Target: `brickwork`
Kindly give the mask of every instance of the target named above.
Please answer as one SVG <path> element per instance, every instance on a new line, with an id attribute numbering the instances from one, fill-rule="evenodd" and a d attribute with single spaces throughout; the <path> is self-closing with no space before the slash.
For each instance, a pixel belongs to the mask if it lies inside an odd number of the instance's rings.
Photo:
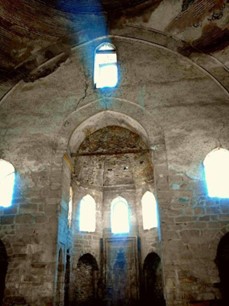
<path id="1" fill-rule="evenodd" d="M 8 265 L 4 295 L 4 306 L 20 305 L 29 306 L 48 306 L 60 304 L 66 299 L 64 295 L 64 281 L 67 269 L 67 255 L 69 251 L 69 293 L 72 300 L 77 289 L 78 262 L 80 257 L 88 253 L 92 255 L 98 264 L 99 280 L 103 275 L 102 239 L 111 237 L 110 206 L 114 198 L 121 196 L 128 202 L 130 213 L 130 236 L 138 237 L 141 245 L 139 259 L 141 272 L 145 258 L 151 252 L 155 252 L 161 259 L 164 294 L 167 306 L 186 306 L 191 302 L 212 300 L 221 298 L 219 289 L 216 285 L 219 281 L 218 271 L 214 261 L 218 244 L 222 236 L 228 232 L 229 206 L 228 200 L 211 199 L 207 196 L 202 163 L 206 155 L 218 144 L 228 150 L 228 95 L 225 89 L 194 62 L 172 51 L 171 40 L 159 34 L 132 29 L 125 37 L 113 37 L 113 42 L 116 46 L 122 79 L 115 92 L 98 93 L 94 88 L 92 80 L 93 64 L 93 53 L 87 61 L 83 58 L 87 44 L 74 50 L 67 61 L 49 75 L 32 82 L 21 82 L 1 100 L 0 124 L 1 128 L 0 156 L 13 164 L 16 170 L 15 192 L 12 207 L 0 209 L 0 238 L 4 245 L 8 256 Z M 113 125 L 129 132 L 117 132 L 135 140 L 140 138 L 148 152 L 115 154 L 88 156 L 76 156 L 81 143 L 96 131 Z M 160 221 L 159 229 L 143 230 L 140 200 L 145 191 L 153 192 L 158 202 Z M 97 205 L 95 233 L 79 233 L 79 202 L 87 193 L 93 197 Z M 68 226 L 69 185 L 73 187 L 73 213 L 72 228 Z M 125 137 L 115 143 L 122 148 L 128 143 Z M 103 39 L 99 39 L 88 44 L 92 50 Z M 220 71 L 215 63 L 210 68 Z M 62 249 L 62 260 L 60 265 L 59 258 Z M 89 67 L 82 65 L 86 62 L 91 63 Z M 61 264 L 62 274 L 57 273 Z"/>
<path id="2" fill-rule="evenodd" d="M 7 283 L 4 296 L 4 305 L 42 305 L 46 305 L 53 302 L 50 293 L 53 289 L 53 276 L 55 273 L 55 262 L 53 254 L 56 249 L 57 221 L 56 214 L 56 205 L 60 198 L 60 190 L 61 182 L 60 178 L 61 170 L 57 167 L 50 171 L 51 160 L 48 159 L 50 152 L 47 146 L 44 153 L 47 158 L 37 169 L 38 161 L 33 159 L 33 154 L 26 153 L 29 159 L 28 163 L 24 162 L 22 155 L 14 164 L 17 172 L 15 186 L 13 202 L 13 206 L 6 209 L 1 208 L 1 218 L 0 235 L 6 248 L 9 262 L 6 279 Z M 37 151 L 42 149 L 37 145 Z M 40 297 L 38 302 L 37 298 L 38 293 Z"/>

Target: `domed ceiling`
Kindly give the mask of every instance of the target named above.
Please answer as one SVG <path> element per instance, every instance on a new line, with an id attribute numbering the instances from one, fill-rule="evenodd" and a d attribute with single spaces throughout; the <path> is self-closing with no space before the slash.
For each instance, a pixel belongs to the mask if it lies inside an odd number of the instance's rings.
<path id="1" fill-rule="evenodd" d="M 184 51 L 191 52 L 193 47 L 200 52 L 213 54 L 228 70 L 229 64 L 229 0 L 180 0 L 174 1 L 166 0 L 60 0 L 0 0 L 0 37 L 1 41 L 0 48 L 0 97 L 20 79 L 25 79 L 32 70 L 59 54 L 64 54 L 60 60 L 66 60 L 72 46 L 109 33 L 113 29 L 127 27 L 138 27 L 158 31 L 187 43 L 191 48 Z"/>

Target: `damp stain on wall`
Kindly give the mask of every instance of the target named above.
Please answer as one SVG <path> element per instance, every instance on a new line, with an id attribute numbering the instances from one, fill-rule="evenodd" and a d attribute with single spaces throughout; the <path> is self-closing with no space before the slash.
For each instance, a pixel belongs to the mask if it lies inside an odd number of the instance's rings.
<path id="1" fill-rule="evenodd" d="M 179 50 L 182 54 L 187 55 L 193 52 L 200 52 L 211 53 L 222 50 L 228 46 L 229 46 L 229 30 L 228 28 L 222 29 L 219 27 L 214 23 L 206 24 L 203 28 L 201 37 L 196 40 L 192 42 L 191 46 L 187 46 L 182 49 Z"/>
<path id="2" fill-rule="evenodd" d="M 168 32 L 169 31 L 177 29 L 180 30 L 184 30 L 185 28 L 194 26 L 195 27 L 199 26 L 204 19 L 204 18 L 208 17 L 209 20 L 219 19 L 223 17 L 223 14 L 226 3 L 225 0 L 184 0 L 181 8 L 181 12 L 171 21 L 167 28 Z"/>

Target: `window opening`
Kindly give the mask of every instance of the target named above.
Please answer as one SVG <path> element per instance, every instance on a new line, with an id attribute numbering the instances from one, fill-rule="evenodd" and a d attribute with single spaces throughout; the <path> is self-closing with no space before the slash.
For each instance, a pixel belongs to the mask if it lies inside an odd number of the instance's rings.
<path id="1" fill-rule="evenodd" d="M 69 194 L 69 198 L 68 213 L 68 223 L 69 227 L 71 227 L 72 219 L 72 208 L 73 192 L 72 187 L 70 187 Z"/>
<path id="2" fill-rule="evenodd" d="M 156 200 L 152 192 L 147 191 L 143 196 L 141 201 L 142 203 L 142 208 L 143 224 L 143 228 L 144 230 L 148 230 L 153 228 L 157 228 L 158 226 L 158 218 L 157 205 Z"/>
<path id="3" fill-rule="evenodd" d="M 112 201 L 111 208 L 111 227 L 112 233 L 128 233 L 129 231 L 129 216 L 128 205 L 127 201 L 123 198 L 122 197 L 118 197 Z"/>
<path id="4" fill-rule="evenodd" d="M 12 203 L 13 192 L 14 186 L 15 174 L 15 170 L 12 164 L 2 159 L 0 159 L 0 206 L 7 207 L 9 207 Z"/>
<path id="5" fill-rule="evenodd" d="M 93 232 L 95 231 L 96 225 L 96 204 L 94 200 L 90 195 L 85 195 L 80 202 L 80 231 Z"/>
<path id="6" fill-rule="evenodd" d="M 115 47 L 112 44 L 107 42 L 102 44 L 98 47 L 97 48 L 95 52 L 94 65 L 94 83 L 97 89 L 98 88 L 104 88 L 109 87 L 111 88 L 116 86 L 118 81 L 117 55 Z"/>
<path id="7" fill-rule="evenodd" d="M 209 197 L 229 198 L 229 151 L 225 149 L 219 148 L 212 150 L 209 154 L 208 153 L 204 161 L 204 164 L 205 176 L 207 187 Z"/>

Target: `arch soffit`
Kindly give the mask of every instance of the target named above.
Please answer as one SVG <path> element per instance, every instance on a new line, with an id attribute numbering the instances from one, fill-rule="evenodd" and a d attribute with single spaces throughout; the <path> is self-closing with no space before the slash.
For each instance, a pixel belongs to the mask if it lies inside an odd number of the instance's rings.
<path id="1" fill-rule="evenodd" d="M 128 205 L 128 204 L 127 200 L 123 197 L 122 196 L 118 196 L 116 197 L 111 201 L 111 205 L 113 205 L 117 203 L 118 202 L 122 202 Z"/>
<path id="2" fill-rule="evenodd" d="M 155 260 L 158 261 L 159 264 L 161 260 L 161 257 L 154 251 L 150 251 L 145 257 L 143 263 L 144 266 L 155 261 Z"/>
<path id="3" fill-rule="evenodd" d="M 229 224 L 227 224 L 227 225 L 223 227 L 213 235 L 212 239 L 209 241 L 209 245 L 208 246 L 209 250 L 214 250 L 214 256 L 216 256 L 217 252 L 217 250 L 219 243 L 224 236 L 228 233 L 229 233 Z M 228 202 L 227 198 L 225 201 Z M 222 201 L 224 201 L 223 199 Z"/>
<path id="4" fill-rule="evenodd" d="M 90 257 L 95 264 L 96 264 L 97 268 L 98 269 L 99 269 L 98 260 L 98 254 L 96 254 L 92 251 L 86 248 L 84 250 L 84 252 L 83 252 L 76 257 L 76 260 L 77 264 L 80 262 L 85 255 Z"/>
<path id="5" fill-rule="evenodd" d="M 99 100 L 89 104 L 76 111 L 69 116 L 67 120 L 68 124 L 63 126 L 60 135 L 62 139 L 69 139 L 67 146 L 71 154 L 77 151 L 80 145 L 87 136 L 104 127 L 115 125 L 128 129 L 139 135 L 148 146 L 153 146 L 164 142 L 162 130 L 160 126 L 155 121 L 150 114 L 146 113 L 142 108 L 132 103 L 125 101 L 121 101 L 118 99 L 113 99 L 115 107 L 111 110 L 102 110 L 98 111 Z"/>

